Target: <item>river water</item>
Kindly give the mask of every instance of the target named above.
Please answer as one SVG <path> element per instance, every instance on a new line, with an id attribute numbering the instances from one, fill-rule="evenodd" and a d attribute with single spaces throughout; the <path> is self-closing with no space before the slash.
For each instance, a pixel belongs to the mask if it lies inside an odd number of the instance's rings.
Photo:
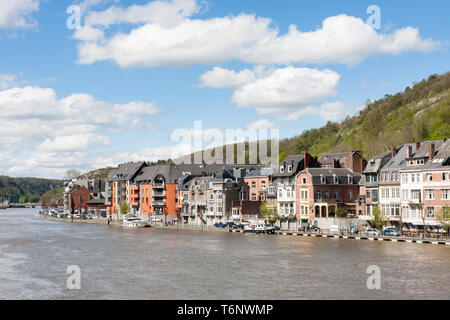
<path id="1" fill-rule="evenodd" d="M 38 216 L 38 209 L 8 209 L 0 211 L 0 299 L 450 299 L 450 247 L 440 245 L 286 236 L 156 229 L 125 229 L 103 225 L 94 225 L 48 221 Z M 79 266 L 81 273 L 81 289 L 69 290 L 66 285 L 68 265 Z M 370 276 L 366 268 L 374 264 L 380 268 L 381 289 L 368 289 L 367 280 Z"/>

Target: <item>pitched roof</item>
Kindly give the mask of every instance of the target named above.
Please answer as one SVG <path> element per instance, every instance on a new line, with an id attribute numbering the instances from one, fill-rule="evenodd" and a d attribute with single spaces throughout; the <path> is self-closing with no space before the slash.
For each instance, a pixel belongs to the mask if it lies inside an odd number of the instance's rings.
<path id="1" fill-rule="evenodd" d="M 354 172 L 347 168 L 307 168 L 301 172 L 309 173 L 312 177 L 312 184 L 314 185 L 318 184 L 322 184 L 321 178 L 324 177 L 325 179 L 325 184 L 335 184 L 334 179 L 335 175 L 338 180 L 338 184 L 359 184 L 362 175 Z M 353 183 L 350 183 L 349 176 L 353 177 Z"/>
<path id="2" fill-rule="evenodd" d="M 333 160 L 338 159 L 344 158 L 352 155 L 352 152 L 343 152 L 345 153 L 341 153 L 327 154 L 323 155 L 318 161 L 322 164 L 332 164 L 333 162 Z"/>
<path id="3" fill-rule="evenodd" d="M 134 177 L 143 166 L 146 166 L 146 164 L 143 160 L 138 162 L 130 162 L 119 165 L 118 169 L 111 170 L 108 176 L 108 181 L 124 181 L 133 179 Z"/>
<path id="4" fill-rule="evenodd" d="M 390 151 L 386 151 L 386 152 L 379 154 L 375 156 L 371 159 L 369 160 L 363 173 L 376 173 L 392 158 L 392 154 Z"/>
<path id="5" fill-rule="evenodd" d="M 303 166 L 300 166 L 304 159 L 304 155 L 293 155 L 289 156 L 284 160 L 280 162 L 278 169 L 273 175 L 275 177 L 286 177 L 293 176 L 298 173 L 302 168 L 303 170 Z M 292 171 L 289 172 L 287 167 L 288 165 L 292 165 Z M 280 172 L 282 165 L 284 168 L 284 172 Z"/>

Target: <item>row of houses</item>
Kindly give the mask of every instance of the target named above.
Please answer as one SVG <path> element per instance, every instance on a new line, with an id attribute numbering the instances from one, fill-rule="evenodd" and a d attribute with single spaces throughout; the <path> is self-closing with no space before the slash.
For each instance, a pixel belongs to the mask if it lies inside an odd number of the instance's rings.
<path id="1" fill-rule="evenodd" d="M 264 201 L 276 209 L 280 222 L 294 222 L 299 226 L 305 226 L 325 220 L 339 217 L 356 218 L 362 220 L 372 219 L 375 205 L 381 210 L 384 218 L 392 224 L 437 225 L 445 207 L 450 205 L 449 191 L 450 187 L 450 141 L 440 140 L 406 144 L 392 148 L 368 161 L 363 158 L 360 151 L 330 154 L 317 158 L 306 152 L 288 157 L 276 166 L 201 164 L 173 164 L 149 166 L 145 161 L 124 163 L 110 172 L 107 180 L 71 181 L 71 188 L 66 188 L 67 199 L 79 197 L 80 190 L 92 194 L 83 206 L 103 211 L 114 219 L 121 219 L 121 204 L 126 203 L 130 213 L 147 219 L 153 215 L 190 224 L 211 225 L 218 222 L 257 220 L 262 218 L 259 208 Z"/>

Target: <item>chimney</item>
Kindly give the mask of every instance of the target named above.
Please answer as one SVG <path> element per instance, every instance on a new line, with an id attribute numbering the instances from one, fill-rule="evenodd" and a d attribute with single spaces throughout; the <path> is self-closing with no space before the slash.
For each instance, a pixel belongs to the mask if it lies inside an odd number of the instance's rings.
<path id="1" fill-rule="evenodd" d="M 430 161 L 433 159 L 435 151 L 435 145 L 434 143 L 430 143 L 429 146 L 429 148 L 428 157 Z"/>
<path id="2" fill-rule="evenodd" d="M 389 150 L 391 153 L 392 158 L 394 158 L 397 153 L 398 150 L 397 150 L 396 146 L 393 146 L 389 147 Z"/>
<path id="3" fill-rule="evenodd" d="M 333 159 L 332 162 L 332 168 L 338 168 L 340 167 L 338 159 Z"/>
<path id="4" fill-rule="evenodd" d="M 412 156 L 412 146 L 407 146 L 406 153 L 406 158 L 411 158 Z"/>
<path id="5" fill-rule="evenodd" d="M 417 153 L 417 151 L 420 147 L 420 142 L 416 142 L 415 144 L 416 150 Z"/>
<path id="6" fill-rule="evenodd" d="M 304 169 L 308 168 L 309 164 L 309 153 L 305 151 L 304 154 L 304 166 L 303 170 Z"/>

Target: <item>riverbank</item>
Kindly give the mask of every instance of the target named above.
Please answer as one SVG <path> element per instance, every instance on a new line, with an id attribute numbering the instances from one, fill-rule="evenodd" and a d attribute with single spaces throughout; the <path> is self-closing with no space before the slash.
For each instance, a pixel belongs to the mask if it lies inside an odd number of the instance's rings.
<path id="1" fill-rule="evenodd" d="M 292 236 L 297 236 L 340 239 L 355 240 L 378 241 L 405 242 L 404 243 L 430 244 L 441 245 L 446 245 L 450 246 L 450 239 L 420 239 L 404 237 L 367 236 L 354 234 L 350 235 L 343 235 L 332 233 L 325 234 L 321 233 L 298 231 L 300 232 L 285 231 L 281 230 L 275 232 L 275 235 Z M 224 232 L 244 233 L 243 230 L 209 227 L 204 226 L 172 225 L 164 226 L 166 225 L 154 225 L 154 224 L 149 227 L 160 229 L 165 229 L 189 231 Z M 107 225 L 107 219 L 88 219 L 84 220 L 80 219 L 74 219 L 73 223 L 98 224 Z M 72 223 L 72 220 L 63 218 L 52 217 L 44 214 L 39 214 L 39 216 L 48 220 L 59 222 L 65 222 Z M 121 223 L 116 221 L 114 221 L 109 224 L 115 227 L 123 227 Z"/>

